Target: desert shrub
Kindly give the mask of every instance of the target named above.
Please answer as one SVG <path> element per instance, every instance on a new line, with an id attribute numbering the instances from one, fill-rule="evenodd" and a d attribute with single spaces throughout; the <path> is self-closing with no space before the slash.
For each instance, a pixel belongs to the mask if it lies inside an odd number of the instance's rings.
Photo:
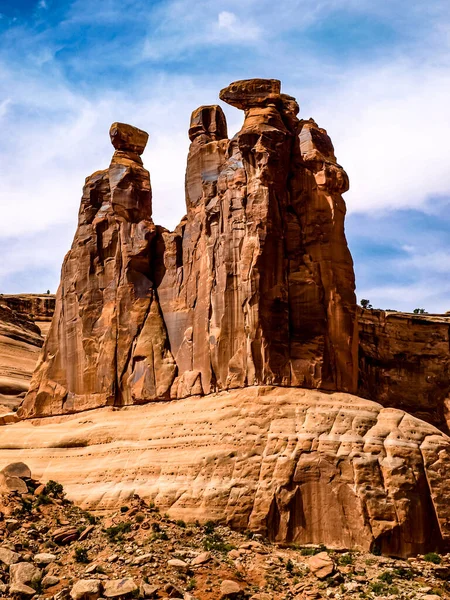
<path id="1" fill-rule="evenodd" d="M 190 578 L 186 588 L 188 590 L 186 591 L 191 591 L 195 589 L 197 584 L 195 578 Z"/>
<path id="2" fill-rule="evenodd" d="M 209 551 L 214 550 L 220 552 L 227 552 L 235 548 L 235 546 L 225 541 L 218 533 L 214 532 L 206 536 L 203 541 L 203 545 L 205 550 Z"/>
<path id="3" fill-rule="evenodd" d="M 214 521 L 210 520 L 208 520 L 204 525 L 204 530 L 207 535 L 208 533 L 208 535 L 213 533 L 216 527 L 216 523 Z"/>
<path id="4" fill-rule="evenodd" d="M 326 547 L 327 546 L 321 545 L 318 547 L 305 547 L 300 549 L 300 554 L 303 556 L 313 556 L 319 553 L 324 551 L 328 551 Z"/>
<path id="5" fill-rule="evenodd" d="M 123 539 L 123 535 L 131 530 L 131 522 L 123 522 L 105 529 L 105 532 L 111 542 L 121 541 Z"/>
<path id="6" fill-rule="evenodd" d="M 136 522 L 138 523 L 142 523 L 145 519 L 145 517 L 144 513 L 140 512 L 138 512 L 135 517 Z"/>
<path id="7" fill-rule="evenodd" d="M 339 557 L 338 562 L 339 565 L 343 566 L 352 565 L 354 561 L 354 556 L 350 553 L 346 553 Z"/>
<path id="8" fill-rule="evenodd" d="M 86 549 L 81 547 L 76 547 L 74 551 L 75 561 L 81 563 L 85 564 L 89 563 L 89 561 L 88 554 Z"/>
<path id="9" fill-rule="evenodd" d="M 441 562 L 441 558 L 438 553 L 432 552 L 431 552 L 424 555 L 424 560 L 431 563 L 436 564 L 440 564 Z"/>
<path id="10" fill-rule="evenodd" d="M 294 568 L 294 564 L 291 559 L 288 559 L 287 563 L 286 564 L 286 570 L 290 573 L 292 573 Z"/>
<path id="11" fill-rule="evenodd" d="M 47 494 L 56 498 L 61 497 L 64 495 L 64 490 L 62 484 L 52 480 L 51 480 L 47 482 L 46 487 L 45 485 Z"/>
<path id="12" fill-rule="evenodd" d="M 177 526 L 181 528 L 186 528 L 186 524 L 184 520 L 177 520 L 176 523 Z"/>
<path id="13" fill-rule="evenodd" d="M 378 578 L 379 580 L 389 584 L 392 584 L 394 577 L 392 572 L 388 571 L 385 571 L 379 575 Z"/>

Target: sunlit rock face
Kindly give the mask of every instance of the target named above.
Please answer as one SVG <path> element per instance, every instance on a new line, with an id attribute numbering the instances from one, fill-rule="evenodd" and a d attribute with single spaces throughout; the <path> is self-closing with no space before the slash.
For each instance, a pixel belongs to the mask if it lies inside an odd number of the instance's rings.
<path id="1" fill-rule="evenodd" d="M 259 532 L 278 542 L 325 544 L 329 547 L 371 549 L 399 557 L 444 548 L 448 543 L 450 531 L 450 506 L 448 502 L 448 470 L 450 466 L 450 439 L 432 426 L 396 409 L 386 409 L 376 403 L 347 394 L 271 386 L 255 386 L 205 396 L 117 409 L 108 407 L 79 414 L 23 421 L 0 428 L 0 470 L 11 462 L 23 461 L 30 467 L 34 477 L 44 481 L 51 479 L 61 482 L 69 497 L 86 509 L 118 509 L 134 494 L 152 502 L 175 519 L 225 522 L 235 528 Z"/>
<path id="2" fill-rule="evenodd" d="M 354 392 L 357 384 L 357 346 L 353 265 L 344 234 L 345 205 L 341 195 L 348 187 L 347 175 L 336 162 L 330 137 L 312 121 L 298 120 L 298 103 L 291 97 L 281 93 L 278 80 L 250 80 L 233 83 L 219 94 L 222 100 L 245 111 L 243 128 L 230 140 L 224 114 L 220 106 L 203 106 L 193 112 L 189 132 L 191 141 L 186 170 L 186 216 L 173 233 L 152 224 L 150 178 L 140 159 L 148 134 L 129 125 L 114 123 L 110 131 L 115 152 L 109 169 L 95 173 L 86 180 L 74 243 L 64 261 L 54 320 L 28 395 L 19 413 L 23 418 L 71 412 L 107 405 L 120 406 L 263 384 L 272 384 Z"/>

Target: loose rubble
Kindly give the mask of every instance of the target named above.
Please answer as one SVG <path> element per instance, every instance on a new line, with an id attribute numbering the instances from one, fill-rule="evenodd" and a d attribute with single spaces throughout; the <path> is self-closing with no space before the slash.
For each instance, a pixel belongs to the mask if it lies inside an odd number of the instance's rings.
<path id="1" fill-rule="evenodd" d="M 171 519 L 137 496 L 116 512 L 87 513 L 67 500 L 61 486 L 53 481 L 43 485 L 26 476 L 22 479 L 28 492 L 11 491 L 0 497 L 0 599 L 73 600 L 177 598 L 183 600 L 282 600 L 308 600 L 318 598 L 396 598 L 414 600 L 438 600 L 450 597 L 450 555 L 441 556 L 435 553 L 405 560 L 318 546 L 277 546 L 257 535 L 236 532 L 212 522 L 191 524 Z"/>

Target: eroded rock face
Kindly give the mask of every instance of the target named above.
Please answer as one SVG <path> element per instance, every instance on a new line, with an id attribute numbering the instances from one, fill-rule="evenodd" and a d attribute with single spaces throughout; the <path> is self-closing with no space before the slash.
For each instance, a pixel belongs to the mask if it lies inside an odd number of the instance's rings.
<path id="1" fill-rule="evenodd" d="M 417 315 L 377 310 L 365 310 L 359 309 L 359 380 L 358 395 L 375 400 L 386 406 L 400 408 L 436 426 L 447 434 L 450 429 L 450 316 L 436 315 Z"/>
<path id="2" fill-rule="evenodd" d="M 151 192 L 148 172 L 143 168 L 140 156 L 148 139 L 147 133 L 127 125 L 114 122 L 110 132 L 115 151 L 110 167 L 86 179 L 74 243 L 64 262 L 54 319 L 28 395 L 20 411 L 21 417 L 46 416 L 108 405 L 120 406 L 262 384 L 355 391 L 357 382 L 357 346 L 353 265 L 344 234 L 345 205 L 341 195 L 348 187 L 347 175 L 336 162 L 330 138 L 312 121 L 299 121 L 296 99 L 281 93 L 279 80 L 250 80 L 233 83 L 219 94 L 223 100 L 246 111 L 243 128 L 229 141 L 225 117 L 219 106 L 202 106 L 192 114 L 189 135 L 191 140 L 186 173 L 187 215 L 172 234 L 151 221 Z"/>
<path id="3" fill-rule="evenodd" d="M 191 145 L 188 158 L 186 181 L 187 216 L 173 234 L 163 233 L 165 271 L 157 287 L 161 307 L 179 374 L 172 394 L 182 397 L 200 389 L 203 393 L 264 383 L 350 391 L 356 390 L 356 352 L 354 278 L 352 262 L 344 234 L 345 205 L 341 195 L 348 187 L 347 175 L 336 162 L 332 144 L 325 132 L 313 122 L 297 120 L 298 106 L 294 98 L 281 94 L 278 80 L 252 80 L 234 83 L 220 93 L 221 99 L 246 111 L 243 127 L 232 140 L 228 141 L 224 115 L 218 106 L 202 107 L 193 113 L 190 131 Z"/>
<path id="4" fill-rule="evenodd" d="M 130 126 L 116 123 L 111 128 L 111 138 L 116 149 L 109 168 L 95 173 L 86 180 L 79 214 L 78 227 L 72 247 L 64 261 L 53 321 L 26 399 L 19 412 L 23 416 L 35 416 L 77 411 L 110 404 L 118 406 L 160 398 L 167 398 L 175 370 L 150 273 L 152 243 L 157 232 L 151 218 L 151 191 L 149 173 L 143 168 L 140 154 L 145 146 L 147 134 Z"/>
<path id="5" fill-rule="evenodd" d="M 92 411 L 87 415 L 67 415 L 33 421 L 27 420 L 2 428 L 0 439 L 0 468 L 18 459 L 29 466 L 35 478 L 60 481 L 70 498 L 86 508 L 115 508 L 124 504 L 133 493 L 153 502 L 176 519 L 225 521 L 234 528 L 258 531 L 279 542 L 323 543 L 330 547 L 363 548 L 378 547 L 383 553 L 401 556 L 433 550 L 447 543 L 450 530 L 447 475 L 450 464 L 450 439 L 434 427 L 398 409 L 382 408 L 379 404 L 347 394 L 267 386 L 235 390 L 207 396 L 115 410 L 111 407 Z"/>
<path id="6" fill-rule="evenodd" d="M 28 390 L 31 376 L 36 364 L 43 341 L 38 326 L 23 313 L 12 308 L 4 296 L 0 296 L 0 425 L 10 421 L 16 415 L 8 415 L 10 410 L 19 406 Z"/>

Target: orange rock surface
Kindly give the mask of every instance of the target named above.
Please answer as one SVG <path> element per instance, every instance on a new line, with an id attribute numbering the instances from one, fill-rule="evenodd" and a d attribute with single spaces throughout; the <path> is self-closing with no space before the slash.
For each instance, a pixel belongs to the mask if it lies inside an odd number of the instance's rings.
<path id="1" fill-rule="evenodd" d="M 109 407 L 79 414 L 28 420 L 0 428 L 0 470 L 11 462 L 24 462 L 29 466 L 34 477 L 44 481 L 52 479 L 62 483 L 70 498 L 86 508 L 115 508 L 124 504 L 133 492 L 152 501 L 173 517 L 188 521 L 213 519 L 226 522 L 236 528 L 259 531 L 280 542 L 323 543 L 328 546 L 366 549 L 376 546 L 385 553 L 401 556 L 437 548 L 446 543 L 450 533 L 447 472 L 450 466 L 450 439 L 432 426 L 399 410 L 382 408 L 379 404 L 347 394 L 267 386 L 235 390 L 207 396 L 117 409 Z"/>
<path id="2" fill-rule="evenodd" d="M 86 180 L 73 246 L 64 261 L 54 320 L 20 416 L 29 417 L 67 413 L 108 405 L 120 406 L 262 384 L 355 391 L 357 382 L 357 345 L 353 265 L 344 234 L 345 205 L 341 195 L 348 187 L 347 175 L 336 162 L 330 138 L 312 121 L 299 121 L 296 99 L 281 93 L 279 80 L 251 80 L 234 83 L 220 93 L 222 99 L 245 110 L 244 127 L 229 141 L 225 117 L 219 106 L 202 106 L 192 114 L 189 136 L 191 140 L 186 175 L 187 215 L 173 234 L 153 224 L 151 217 L 151 193 L 149 176 L 140 159 L 148 134 L 128 125 L 116 123 L 111 126 L 111 139 L 116 149 L 109 169 L 95 173 Z"/>

